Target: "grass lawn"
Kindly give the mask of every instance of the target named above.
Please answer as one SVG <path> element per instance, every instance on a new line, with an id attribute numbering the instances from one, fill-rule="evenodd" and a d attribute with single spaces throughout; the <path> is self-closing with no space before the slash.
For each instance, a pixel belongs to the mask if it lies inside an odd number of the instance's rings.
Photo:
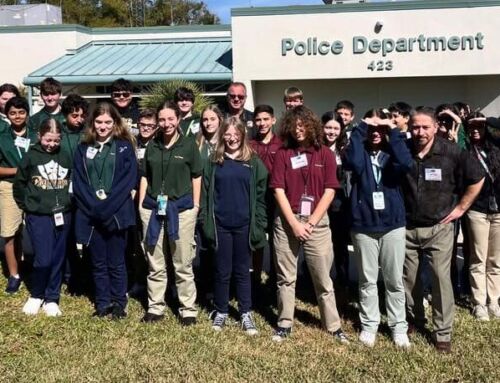
<path id="1" fill-rule="evenodd" d="M 354 312 L 344 322 L 344 329 L 352 341 L 350 345 L 339 345 L 319 328 L 319 314 L 316 306 L 298 300 L 297 320 L 291 339 L 278 345 L 270 340 L 276 311 L 266 307 L 255 315 L 260 334 L 252 338 L 247 337 L 233 320 L 220 334 L 211 329 L 207 311 L 201 311 L 198 324 L 190 328 L 182 328 L 171 311 L 161 323 L 147 325 L 139 322 L 144 312 L 140 302 L 131 299 L 128 308 L 129 317 L 119 322 L 92 318 L 93 307 L 87 298 L 63 295 L 61 305 L 64 315 L 59 318 L 47 318 L 42 314 L 29 318 L 20 312 L 27 297 L 26 287 L 13 297 L 4 295 L 5 281 L 2 277 L 0 286 L 0 382 L 126 382 L 130 381 L 167 382 L 183 381 L 188 382 L 237 381 L 276 382 L 500 382 L 500 321 L 476 322 L 465 308 L 457 308 L 452 355 L 439 355 L 423 336 L 417 334 L 411 338 L 414 347 L 409 351 L 400 351 L 394 347 L 387 332 L 379 335 L 376 346 L 371 350 L 356 342 L 357 329 Z"/>

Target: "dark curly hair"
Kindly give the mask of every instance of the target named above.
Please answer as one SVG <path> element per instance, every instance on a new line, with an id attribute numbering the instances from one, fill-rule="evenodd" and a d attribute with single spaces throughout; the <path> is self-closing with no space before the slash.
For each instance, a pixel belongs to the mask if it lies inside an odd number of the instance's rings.
<path id="1" fill-rule="evenodd" d="M 285 148 L 295 148 L 300 146 L 293 135 L 296 128 L 297 121 L 301 121 L 304 126 L 306 133 L 306 146 L 312 145 L 317 149 L 321 147 L 323 140 L 323 131 L 321 122 L 312 110 L 305 106 L 301 105 L 289 110 L 287 110 L 280 124 L 281 137 Z"/>

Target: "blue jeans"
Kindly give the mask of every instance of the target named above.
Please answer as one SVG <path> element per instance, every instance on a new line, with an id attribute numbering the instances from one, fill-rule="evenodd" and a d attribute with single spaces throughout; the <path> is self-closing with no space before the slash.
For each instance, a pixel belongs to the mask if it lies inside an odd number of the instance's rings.
<path id="1" fill-rule="evenodd" d="M 71 226 L 71 213 L 64 213 L 64 226 L 56 227 L 53 215 L 38 215 L 26 214 L 27 230 L 31 239 L 34 252 L 34 259 L 32 279 L 32 286 L 31 297 L 41 299 L 47 302 L 59 302 L 63 268 L 66 251 L 66 242 Z"/>
<path id="2" fill-rule="evenodd" d="M 215 268 L 214 303 L 217 311 L 223 313 L 228 313 L 230 285 L 231 275 L 233 275 L 236 287 L 236 292 L 240 313 L 245 313 L 251 310 L 251 278 L 250 274 L 251 262 L 251 256 L 249 242 L 249 225 L 238 228 L 226 228 L 217 226 L 217 237 L 218 247 L 216 251 L 214 262 Z"/>

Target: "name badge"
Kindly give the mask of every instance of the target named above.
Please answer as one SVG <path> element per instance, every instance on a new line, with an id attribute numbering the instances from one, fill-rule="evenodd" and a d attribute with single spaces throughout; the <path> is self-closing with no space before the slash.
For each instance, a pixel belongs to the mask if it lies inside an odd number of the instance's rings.
<path id="1" fill-rule="evenodd" d="M 59 212 L 60 213 L 55 213 L 54 216 L 55 225 L 56 227 L 63 226 L 64 224 L 64 218 L 63 213 Z"/>
<path id="2" fill-rule="evenodd" d="M 140 160 L 144 158 L 145 154 L 145 152 L 146 148 L 138 148 L 136 151 L 137 158 L 140 159 Z"/>
<path id="3" fill-rule="evenodd" d="M 442 173 L 441 169 L 428 168 L 426 169 L 425 170 L 425 180 L 428 181 L 438 181 L 438 182 L 442 181 Z"/>
<path id="4" fill-rule="evenodd" d="M 88 147 L 86 153 L 86 157 L 89 159 L 94 159 L 98 151 L 98 149 L 93 147 Z"/>
<path id="5" fill-rule="evenodd" d="M 15 141 L 14 142 L 15 146 L 22 148 L 26 151 L 30 150 L 29 149 L 30 143 L 30 139 L 22 137 L 16 137 Z"/>
<path id="6" fill-rule="evenodd" d="M 375 210 L 384 210 L 385 208 L 384 193 L 382 192 L 373 192 L 372 195 L 373 201 L 373 205 Z"/>
<path id="7" fill-rule="evenodd" d="M 68 192 L 69 194 L 73 194 L 73 185 L 71 180 L 69 183 Z"/>
<path id="8" fill-rule="evenodd" d="M 342 160 L 340 155 L 338 154 L 334 155 L 336 156 L 336 164 L 338 165 L 342 165 Z"/>
<path id="9" fill-rule="evenodd" d="M 291 156 L 291 161 L 292 169 L 298 169 L 303 167 L 308 166 L 308 162 L 307 157 L 305 153 L 292 157 Z"/>
<path id="10" fill-rule="evenodd" d="M 191 127 L 191 132 L 194 134 L 198 133 L 200 129 L 200 123 L 193 123 Z"/>
<path id="11" fill-rule="evenodd" d="M 312 213 L 312 209 L 314 201 L 314 197 L 313 196 L 303 195 L 300 200 L 299 213 L 300 216 L 305 217 L 309 217 Z"/>
<path id="12" fill-rule="evenodd" d="M 165 216 L 166 214 L 167 207 L 168 201 L 168 196 L 160 194 L 160 195 L 157 196 L 157 204 L 158 208 L 157 215 L 161 216 Z"/>

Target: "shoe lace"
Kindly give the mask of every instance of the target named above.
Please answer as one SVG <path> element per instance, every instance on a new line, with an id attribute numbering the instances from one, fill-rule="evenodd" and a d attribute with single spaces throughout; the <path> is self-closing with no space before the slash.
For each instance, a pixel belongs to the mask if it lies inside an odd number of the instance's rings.
<path id="1" fill-rule="evenodd" d="M 226 318 L 226 314 L 216 313 L 213 322 L 213 326 L 221 327 L 224 325 Z"/>
<path id="2" fill-rule="evenodd" d="M 253 321 L 253 319 L 250 313 L 244 313 L 246 314 L 242 314 L 241 321 L 242 323 L 242 327 L 247 330 L 250 329 L 255 329 L 255 325 Z"/>

